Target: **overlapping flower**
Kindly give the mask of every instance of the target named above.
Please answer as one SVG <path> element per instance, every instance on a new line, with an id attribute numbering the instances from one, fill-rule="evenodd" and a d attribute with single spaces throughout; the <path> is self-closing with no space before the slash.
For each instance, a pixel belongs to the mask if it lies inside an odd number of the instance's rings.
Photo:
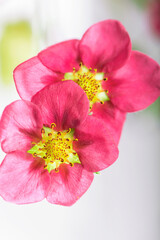
<path id="1" fill-rule="evenodd" d="M 28 60 L 17 67 L 14 72 L 15 83 L 21 99 L 30 100 L 32 96 L 46 86 L 54 83 L 58 81 L 72 80 L 81 86 L 86 93 L 90 101 L 91 112 L 97 117 L 102 119 L 106 122 L 107 126 L 112 132 L 116 142 L 118 142 L 120 137 L 122 128 L 125 118 L 125 113 L 130 112 L 137 111 L 145 108 L 155 101 L 158 97 L 160 92 L 159 87 L 160 70 L 159 65 L 153 60 L 147 56 L 139 52 L 131 50 L 131 42 L 128 34 L 120 22 L 113 20 L 108 20 L 98 23 L 92 26 L 86 31 L 81 40 L 71 40 L 56 44 L 39 53 L 38 56 Z"/>
<path id="2" fill-rule="evenodd" d="M 45 198 L 52 203 L 70 206 L 79 199 L 89 187 L 93 179 L 93 173 L 104 169 L 111 165 L 118 157 L 118 151 L 117 147 L 127 112 L 137 111 L 145 108 L 155 101 L 160 95 L 160 67 L 154 60 L 139 52 L 131 50 L 131 42 L 128 34 L 124 28 L 118 21 L 108 20 L 96 24 L 90 27 L 83 36 L 81 40 L 72 40 L 53 45 L 17 67 L 14 72 L 14 78 L 18 93 L 22 99 L 12 103 L 4 110 L 0 123 L 0 137 L 2 149 L 7 154 L 0 167 L 0 194 L 5 200 L 20 204 L 40 201 Z"/>
<path id="3" fill-rule="evenodd" d="M 89 187 L 93 179 L 93 173 L 101 170 L 112 164 L 118 158 L 118 150 L 109 132 L 101 121 L 92 116 L 88 116 L 89 106 L 89 102 L 83 90 L 77 85 L 70 82 L 64 82 L 48 86 L 33 97 L 32 102 L 20 100 L 12 103 L 5 109 L 1 119 L 0 130 L 1 142 L 2 148 L 7 155 L 0 167 L 0 194 L 5 200 L 17 203 L 29 203 L 39 201 L 45 198 L 52 203 L 67 205 L 72 205 Z"/>

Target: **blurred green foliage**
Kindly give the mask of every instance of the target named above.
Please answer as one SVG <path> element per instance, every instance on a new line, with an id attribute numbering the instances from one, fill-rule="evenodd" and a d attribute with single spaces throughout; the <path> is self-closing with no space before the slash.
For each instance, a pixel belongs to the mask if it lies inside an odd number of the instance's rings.
<path id="1" fill-rule="evenodd" d="M 145 8 L 149 1 L 150 0 L 132 0 L 137 6 L 143 9 L 144 8 Z"/>
<path id="2" fill-rule="evenodd" d="M 154 103 L 144 110 L 144 113 L 149 114 L 147 113 L 154 115 L 154 116 L 159 118 L 160 116 L 160 96 Z"/>
<path id="3" fill-rule="evenodd" d="M 4 28 L 1 39 L 0 40 L 0 64 L 1 78 L 3 82 L 3 83 L 8 84 L 12 82 L 13 80 L 13 76 L 12 78 L 14 68 L 19 64 L 24 61 L 31 57 L 32 47 L 32 31 L 29 22 L 25 21 L 18 21 L 20 22 L 12 23 L 8 23 Z"/>

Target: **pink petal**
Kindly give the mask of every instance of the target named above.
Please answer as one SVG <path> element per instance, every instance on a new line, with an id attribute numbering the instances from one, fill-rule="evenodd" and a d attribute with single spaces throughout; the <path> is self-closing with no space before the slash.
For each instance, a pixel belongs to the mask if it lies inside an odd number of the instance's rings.
<path id="1" fill-rule="evenodd" d="M 17 90 L 21 98 L 25 100 L 31 100 L 32 96 L 34 95 L 43 88 L 48 85 L 59 80 L 60 75 L 59 77 L 56 73 L 54 73 L 43 65 L 37 57 L 33 57 L 16 67 L 13 74 Z"/>
<path id="2" fill-rule="evenodd" d="M 155 101 L 160 95 L 160 68 L 158 64 L 153 60 L 147 56 L 139 52 L 133 51 L 131 56 L 129 60 L 122 68 L 118 70 L 112 75 L 110 80 L 106 82 L 106 87 L 109 91 L 109 96 L 113 104 L 115 105 L 123 111 L 130 112 L 141 110 L 147 107 Z"/>
<path id="3" fill-rule="evenodd" d="M 38 108 L 32 103 L 25 101 L 23 101 L 19 100 L 12 103 L 6 107 L 2 115 L 0 123 L 0 138 L 3 151 L 8 152 L 14 151 L 17 150 L 25 149 L 26 151 L 31 148 L 31 142 L 37 140 L 41 138 L 41 131 L 40 131 L 43 125 L 41 118 L 41 113 L 40 113 Z"/>
<path id="4" fill-rule="evenodd" d="M 104 169 L 113 164 L 118 157 L 118 149 L 115 144 L 113 138 L 102 120 L 95 118 L 97 117 L 88 116 L 88 117 L 85 122 L 75 129 L 75 137 L 78 138 L 78 142 L 75 143 L 74 146 L 75 151 L 77 152 L 81 162 L 85 169 L 89 171 L 96 172 Z"/>
<path id="5" fill-rule="evenodd" d="M 107 20 L 98 23 L 92 26 L 86 31 L 81 40 L 79 45 L 80 53 L 81 58 L 84 65 L 88 67 L 97 68 L 99 71 L 110 72 L 123 66 L 130 54 L 131 48 L 131 42 L 128 34 L 123 26 L 119 21 L 113 20 Z"/>
<path id="6" fill-rule="evenodd" d="M 44 125 L 49 126 L 52 124 L 50 123 L 56 123 L 57 129 L 61 130 L 62 129 L 75 128 L 78 124 L 79 126 L 80 122 L 84 121 L 87 116 L 89 109 L 89 101 L 85 93 L 82 89 L 82 88 L 72 81 L 66 81 L 54 84 L 53 84 L 45 88 L 34 96 L 32 100 L 32 102 L 36 104 L 40 109 L 42 113 L 42 117 Z"/>
<path id="7" fill-rule="evenodd" d="M 120 110 L 111 103 L 111 101 L 108 101 L 103 104 L 98 103 L 94 104 L 92 110 L 94 114 L 94 117 L 98 117 L 99 118 L 105 122 L 105 125 L 110 132 L 114 139 L 116 144 L 118 144 L 120 139 L 123 126 L 124 123 L 126 118 L 126 114 Z"/>
<path id="8" fill-rule="evenodd" d="M 51 183 L 50 188 L 48 192 L 47 199 L 50 203 L 58 204 L 66 206 L 69 206 L 75 203 L 87 190 L 91 184 L 93 180 L 93 173 L 90 173 L 84 169 L 81 165 L 82 164 L 75 164 L 72 168 L 70 165 L 64 164 L 60 166 L 60 170 L 58 174 L 53 171 L 51 173 Z"/>
<path id="9" fill-rule="evenodd" d="M 79 40 L 67 40 L 69 41 L 62 42 L 54 45 L 44 50 L 38 54 L 38 56 L 40 60 L 45 66 L 54 71 L 59 72 L 65 73 L 66 72 L 72 72 L 73 68 L 73 67 L 78 68 L 79 62 L 80 64 L 78 47 L 79 43 Z"/>
<path id="10" fill-rule="evenodd" d="M 5 158 L 2 163 L 0 167 L 0 195 L 6 200 L 14 203 L 21 204 L 37 202 L 43 200 L 46 196 L 47 191 L 50 183 L 50 179 L 48 171 L 44 170 L 43 165 L 41 162 L 35 159 L 28 159 L 24 154 L 20 153 L 9 153 Z"/>

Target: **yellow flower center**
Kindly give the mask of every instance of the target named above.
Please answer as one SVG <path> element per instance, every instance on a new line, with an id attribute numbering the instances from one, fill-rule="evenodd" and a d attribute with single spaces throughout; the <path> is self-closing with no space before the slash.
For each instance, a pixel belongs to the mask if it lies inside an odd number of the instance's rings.
<path id="1" fill-rule="evenodd" d="M 32 143 L 35 145 L 27 152 L 33 155 L 33 157 L 36 157 L 43 158 L 45 162 L 45 164 L 44 168 L 48 170 L 50 174 L 51 170 L 53 170 L 56 172 L 58 172 L 59 167 L 62 163 L 69 164 L 74 167 L 74 163 L 78 163 L 81 164 L 81 163 L 77 154 L 73 148 L 73 141 L 78 141 L 78 139 L 75 139 L 73 135 L 74 133 L 74 129 L 70 129 L 62 131 L 55 131 L 54 128 L 56 126 L 53 122 L 53 124 L 51 124 L 51 128 L 45 127 L 42 128 L 41 131 L 42 138 L 40 142 L 36 143 Z"/>
<path id="2" fill-rule="evenodd" d="M 78 84 L 85 92 L 90 102 L 90 109 L 92 109 L 92 107 L 95 102 L 100 102 L 102 105 L 104 102 L 109 100 L 109 98 L 107 95 L 108 91 L 104 90 L 102 86 L 102 82 L 107 80 L 107 78 L 104 78 L 104 74 L 103 72 L 97 73 L 97 71 L 95 68 L 93 72 L 91 68 L 89 68 L 89 69 L 83 65 L 81 63 L 78 71 L 75 70 L 75 68 L 73 68 L 73 72 L 67 73 L 65 73 L 63 81 L 64 80 L 72 80 Z"/>

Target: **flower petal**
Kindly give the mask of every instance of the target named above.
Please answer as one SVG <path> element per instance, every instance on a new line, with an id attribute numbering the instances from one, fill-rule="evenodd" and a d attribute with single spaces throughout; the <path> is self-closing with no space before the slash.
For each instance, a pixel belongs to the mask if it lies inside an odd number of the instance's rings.
<path id="1" fill-rule="evenodd" d="M 35 159 L 28 159 L 24 154 L 20 153 L 11 153 L 7 154 L 0 167 L 0 195 L 6 200 L 14 203 L 21 204 L 37 202 L 43 200 L 46 196 L 47 191 L 50 183 L 50 178 L 48 172 L 43 168 L 43 164 Z"/>
<path id="2" fill-rule="evenodd" d="M 130 54 L 131 48 L 131 42 L 128 34 L 124 28 L 119 21 L 113 20 L 107 20 L 98 23 L 92 26 L 86 31 L 81 40 L 79 46 L 81 59 L 84 65 L 88 67 L 97 68 L 99 71 L 110 72 L 123 66 Z"/>
<path id="3" fill-rule="evenodd" d="M 99 118 L 105 122 L 105 125 L 110 132 L 114 139 L 116 144 L 120 143 L 119 142 L 123 126 L 124 123 L 126 118 L 126 114 L 120 110 L 111 103 L 111 101 L 106 101 L 108 102 L 104 102 L 104 104 L 96 103 L 94 104 L 92 109 L 94 116 Z"/>
<path id="4" fill-rule="evenodd" d="M 54 71 L 63 73 L 70 72 L 73 70 L 73 67 L 78 68 L 80 62 L 79 57 L 78 44 L 79 46 L 79 40 L 67 40 L 69 41 L 62 42 L 54 45 L 42 51 L 38 54 L 38 56 L 40 60 L 45 66 Z"/>
<path id="5" fill-rule="evenodd" d="M 59 169 L 59 173 L 55 173 L 53 170 L 51 173 L 51 183 L 49 191 L 48 190 L 47 200 L 51 203 L 67 206 L 69 206 L 75 203 L 87 190 L 91 184 L 93 180 L 93 173 L 90 173 L 84 169 L 81 165 L 82 164 L 75 164 L 72 168 L 71 166 L 66 164 L 62 164 Z"/>
<path id="6" fill-rule="evenodd" d="M 106 87 L 109 91 L 109 96 L 113 104 L 119 108 L 123 111 L 128 112 L 132 112 L 144 109 L 154 102 L 160 95 L 160 68 L 158 64 L 153 60 L 147 56 L 139 52 L 133 51 L 130 58 L 126 64 L 122 68 L 118 70 L 112 75 L 110 80 L 106 82 Z"/>
<path id="7" fill-rule="evenodd" d="M 104 169 L 113 164 L 118 157 L 118 149 L 115 144 L 113 138 L 110 134 L 105 125 L 103 121 L 92 116 L 88 116 L 88 117 L 85 122 L 75 129 L 75 133 L 74 136 L 79 140 L 74 144 L 74 148 L 78 155 L 81 162 L 85 169 L 89 171 L 96 172 Z"/>
<path id="8" fill-rule="evenodd" d="M 89 109 L 89 101 L 85 93 L 82 89 L 82 88 L 72 81 L 65 81 L 59 83 L 53 84 L 45 88 L 34 96 L 32 100 L 32 102 L 36 104 L 40 109 L 42 113 L 42 117 L 44 125 L 49 126 L 52 124 L 50 123 L 55 123 L 57 127 L 58 130 L 61 130 L 71 128 L 75 128 L 78 124 L 79 126 L 80 122 L 84 121 L 87 116 Z"/>
<path id="9" fill-rule="evenodd" d="M 0 123 L 0 137 L 2 148 L 4 152 L 9 152 L 22 149 L 25 149 L 26 151 L 31 148 L 31 142 L 37 140 L 41 138 L 41 131 L 40 131 L 43 125 L 41 118 L 41 114 L 38 108 L 32 103 L 25 101 L 20 100 L 12 103 L 6 107 L 2 115 Z"/>
<path id="10" fill-rule="evenodd" d="M 17 90 L 21 98 L 25 100 L 31 100 L 32 96 L 34 95 L 43 88 L 48 85 L 59 80 L 60 75 L 59 77 L 56 73 L 54 73 L 43 65 L 37 57 L 34 57 L 30 59 L 21 64 L 16 67 L 13 74 Z"/>

